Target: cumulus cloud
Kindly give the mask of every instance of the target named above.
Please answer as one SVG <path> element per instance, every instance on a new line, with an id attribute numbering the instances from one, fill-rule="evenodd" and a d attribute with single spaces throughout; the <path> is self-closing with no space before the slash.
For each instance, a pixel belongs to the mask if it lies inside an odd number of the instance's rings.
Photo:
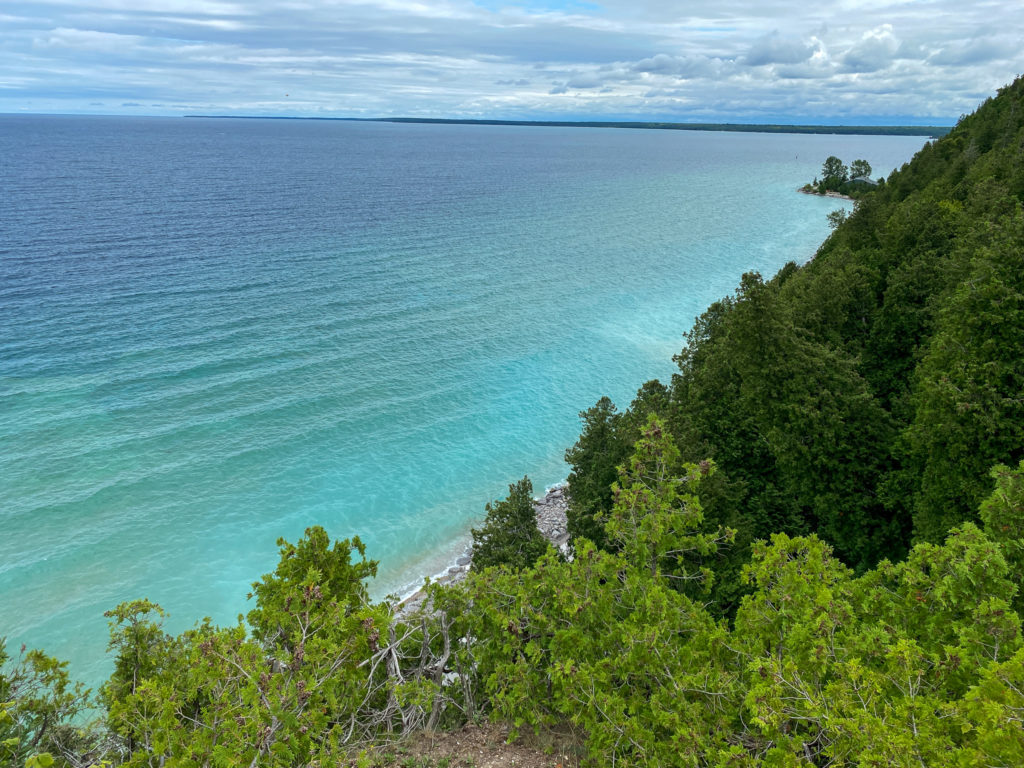
<path id="1" fill-rule="evenodd" d="M 888 66 L 895 58 L 900 48 L 900 42 L 893 33 L 893 27 L 889 24 L 885 24 L 874 29 L 866 31 L 863 35 L 862 39 L 848 50 L 842 59 L 843 69 L 848 72 L 863 73 L 875 72 Z"/>
<path id="2" fill-rule="evenodd" d="M 761 66 L 771 64 L 796 64 L 806 61 L 812 57 L 816 50 L 816 46 L 796 38 L 784 37 L 776 30 L 771 33 L 760 38 L 752 45 L 743 58 L 743 62 L 752 66 Z"/>

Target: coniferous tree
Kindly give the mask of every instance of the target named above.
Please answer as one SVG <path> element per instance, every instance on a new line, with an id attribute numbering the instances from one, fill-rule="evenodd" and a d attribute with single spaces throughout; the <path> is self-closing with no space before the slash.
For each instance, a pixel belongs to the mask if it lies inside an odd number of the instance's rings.
<path id="1" fill-rule="evenodd" d="M 486 505 L 486 517 L 482 528 L 472 530 L 472 566 L 474 570 L 481 570 L 489 567 L 503 565 L 516 569 L 526 568 L 534 564 L 547 548 L 547 542 L 537 527 L 536 514 L 533 505 L 533 485 L 527 476 L 521 480 L 510 485 L 508 497 Z"/>
<path id="2" fill-rule="evenodd" d="M 0 764 L 30 768 L 47 768 L 54 765 L 68 766 L 67 757 L 80 758 L 80 765 L 90 765 L 99 760 L 100 735 L 95 727 L 84 720 L 92 705 L 88 690 L 80 683 L 73 682 L 67 670 L 67 663 L 48 656 L 38 650 L 26 650 L 23 646 L 17 659 L 11 660 L 4 638 L 0 636 Z"/>
<path id="3" fill-rule="evenodd" d="M 1024 580 L 1024 459 L 1016 467 L 1012 468 L 1001 464 L 994 467 L 990 474 L 995 481 L 995 487 L 991 494 L 981 503 L 980 514 L 987 534 L 1002 546 L 1003 553 L 1012 571 L 1020 579 Z M 1016 596 L 1015 609 L 1020 613 L 1024 612 L 1024 588 Z"/>
<path id="4" fill-rule="evenodd" d="M 911 470 L 920 474 L 920 490 L 914 503 L 914 533 L 921 539 L 938 541 L 949 527 L 971 517 L 986 493 L 985 471 L 995 463 L 1018 461 L 1024 451 L 1024 255 L 1024 215 L 1020 211 L 985 234 L 977 248 L 972 248 L 967 274 L 938 314 L 936 331 L 917 370 L 911 402 L 915 408 L 913 421 L 905 433 Z M 996 245 L 987 244 L 995 235 Z"/>
<path id="5" fill-rule="evenodd" d="M 604 396 L 591 408 L 579 414 L 583 427 L 576 443 L 566 451 L 565 458 L 571 469 L 568 479 L 569 506 L 567 512 L 568 531 L 571 539 L 585 537 L 600 547 L 605 546 L 604 519 L 611 507 L 611 486 L 617 476 L 617 467 L 628 457 L 628 445 L 620 433 L 621 416 L 610 399 Z"/>

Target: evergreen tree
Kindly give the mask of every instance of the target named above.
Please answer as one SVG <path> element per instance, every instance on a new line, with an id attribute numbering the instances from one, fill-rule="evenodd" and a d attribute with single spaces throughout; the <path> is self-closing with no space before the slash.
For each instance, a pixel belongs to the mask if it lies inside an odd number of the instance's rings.
<path id="1" fill-rule="evenodd" d="M 695 580 L 710 589 L 713 573 L 702 563 L 717 552 L 719 543 L 733 539 L 734 532 L 721 529 L 708 534 L 703 531 L 703 509 L 697 497 L 697 490 L 703 479 L 713 474 L 714 466 L 711 462 L 683 466 L 678 449 L 659 418 L 651 413 L 627 465 L 620 468 L 620 480 L 612 486 L 614 504 L 606 525 L 606 535 L 633 567 L 649 571 L 651 578 L 664 577 L 681 585 Z"/>
<path id="2" fill-rule="evenodd" d="M 1024 582 L 1024 459 L 1017 467 L 1011 468 L 1005 465 L 998 465 L 993 468 L 990 474 L 995 481 L 995 487 L 991 494 L 981 503 L 980 514 L 987 534 L 1003 547 L 1003 554 L 1014 573 Z M 1018 613 L 1024 613 L 1024 588 L 1018 591 L 1014 606 Z"/>
<path id="3" fill-rule="evenodd" d="M 976 519 L 975 511 L 987 492 L 985 473 L 994 463 L 1017 462 L 1024 454 L 1024 247 L 1024 214 L 1019 210 L 993 228 L 969 240 L 968 272 L 938 313 L 936 331 L 917 370 L 911 402 L 915 409 L 912 422 L 905 432 L 909 468 L 921 479 L 914 506 L 914 526 L 917 537 L 932 541 L 940 539 L 948 528 L 965 519 Z"/>
<path id="4" fill-rule="evenodd" d="M 571 469 L 567 480 L 569 503 L 567 514 L 567 523 L 570 539 L 587 538 L 600 547 L 605 546 L 604 519 L 612 505 L 611 486 L 617 476 L 617 467 L 628 457 L 628 446 L 620 433 L 621 416 L 610 399 L 604 396 L 591 408 L 579 414 L 582 424 L 582 430 L 576 443 L 566 451 L 565 458 Z"/>
<path id="5" fill-rule="evenodd" d="M 503 565 L 515 569 L 522 569 L 533 565 L 549 546 L 538 528 L 533 503 L 533 485 L 527 476 L 523 479 L 509 486 L 508 498 L 486 504 L 486 517 L 482 528 L 472 530 L 472 566 L 474 570 L 482 570 L 489 567 Z"/>
<path id="6" fill-rule="evenodd" d="M 88 765 L 99 761 L 101 741 L 97 728 L 83 720 L 93 704 L 88 691 L 82 684 L 73 682 L 67 670 L 67 663 L 48 656 L 38 650 L 26 650 L 23 646 L 17 659 L 12 661 L 6 649 L 5 639 L 0 636 L 0 764 L 30 768 L 46 768 L 52 766 Z"/>

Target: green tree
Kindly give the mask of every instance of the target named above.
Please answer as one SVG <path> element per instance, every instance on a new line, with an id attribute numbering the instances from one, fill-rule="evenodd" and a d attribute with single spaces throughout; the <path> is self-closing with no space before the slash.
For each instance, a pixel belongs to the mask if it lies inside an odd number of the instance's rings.
<path id="1" fill-rule="evenodd" d="M 321 526 L 313 526 L 305 531 L 305 535 L 296 545 L 279 538 L 280 561 L 274 572 L 263 576 L 259 582 L 254 583 L 250 597 L 256 597 L 256 608 L 247 615 L 255 639 L 269 645 L 278 641 L 291 649 L 304 630 L 305 619 L 296 613 L 296 605 L 305 604 L 330 610 L 355 611 L 369 603 L 365 581 L 376 576 L 378 563 L 365 557 L 365 546 L 359 537 L 335 541 L 332 547 L 328 534 Z M 358 559 L 353 563 L 352 554 L 358 554 Z"/>
<path id="2" fill-rule="evenodd" d="M 516 483 L 510 484 L 508 498 L 486 504 L 486 517 L 482 528 L 472 530 L 472 569 L 477 570 L 502 565 L 517 569 L 529 567 L 547 550 L 548 544 L 538 529 L 533 502 L 533 485 L 527 476 Z"/>
<path id="3" fill-rule="evenodd" d="M 393 634 L 387 606 L 370 605 L 363 580 L 375 573 L 376 563 L 365 560 L 365 551 L 358 539 L 331 542 L 322 528 L 312 527 L 296 545 L 280 539 L 281 559 L 277 569 L 253 585 L 257 606 L 249 615 L 254 630 L 251 637 L 243 623 L 220 629 L 208 620 L 166 643 L 138 618 L 157 609 L 144 601 L 126 606 L 114 616 L 127 622 L 116 634 L 144 640 L 119 643 L 117 683 L 128 679 L 127 670 L 149 669 L 117 700 L 111 698 L 110 721 L 124 738 L 129 765 L 245 765 L 279 767 L 340 762 L 350 742 L 391 730 L 396 723 L 421 722 L 408 698 L 420 681 L 408 681 L 401 671 L 401 639 Z M 140 655 L 133 651 L 138 644 L 147 651 Z"/>
<path id="4" fill-rule="evenodd" d="M 629 408 L 623 413 L 618 413 L 610 399 L 603 397 L 593 408 L 580 413 L 583 428 L 576 444 L 566 451 L 566 460 L 571 469 L 568 479 L 568 529 L 571 539 L 585 537 L 603 549 L 608 546 L 604 526 L 613 504 L 611 487 L 618 477 L 620 468 L 628 459 L 635 443 L 652 413 L 665 418 L 671 407 L 669 388 L 657 380 L 649 380 L 641 386 Z"/>
<path id="5" fill-rule="evenodd" d="M 849 174 L 851 178 L 870 178 L 872 171 L 872 167 L 868 161 L 861 159 L 856 159 L 850 164 Z"/>
<path id="6" fill-rule="evenodd" d="M 990 496 L 983 501 L 980 508 L 980 516 L 987 534 L 1003 547 L 1003 554 L 1018 582 L 1024 582 L 1024 459 L 1015 469 L 1001 464 L 993 468 L 990 474 L 995 480 L 995 487 Z M 1024 612 L 1024 593 L 1018 591 L 1014 606 L 1018 613 Z"/>
<path id="7" fill-rule="evenodd" d="M 733 539 L 734 532 L 721 530 L 709 534 L 702 532 L 703 512 L 697 493 L 701 480 L 714 472 L 714 466 L 711 462 L 683 465 L 678 450 L 660 418 L 651 414 L 628 463 L 620 469 L 620 479 L 612 488 L 614 504 L 606 525 L 606 535 L 634 567 L 648 571 L 652 580 L 661 577 L 678 582 L 699 581 L 709 590 L 712 579 L 711 569 L 701 564 L 716 553 L 720 542 Z"/>
<path id="8" fill-rule="evenodd" d="M 771 546 L 757 545 L 747 574 L 757 587 L 740 608 L 730 642 L 743 666 L 744 720 L 754 727 L 743 737 L 752 752 L 763 754 L 767 765 L 825 764 L 836 765 L 957 765 L 959 756 L 977 754 L 971 742 L 982 742 L 986 749 L 1019 749 L 1023 740 L 1012 738 L 999 745 L 994 729 L 1010 723 L 1019 694 L 1011 689 L 1020 669 L 1012 662 L 1020 647 L 1020 619 L 1008 606 L 1016 589 L 998 547 L 971 524 L 953 531 L 943 545 L 919 544 L 903 564 L 883 563 L 857 580 L 818 538 L 773 536 Z M 980 679 L 992 688 L 991 693 L 975 692 Z M 978 717 L 984 727 L 973 726 L 970 717 Z M 964 706 L 977 696 L 988 701 Z M 995 680 L 985 670 L 999 669 Z M 983 764 L 966 760 L 961 765 Z"/>
<path id="9" fill-rule="evenodd" d="M 975 520 L 978 506 L 987 493 L 986 471 L 997 463 L 1019 461 L 1024 440 L 1024 298 L 1024 214 L 1018 209 L 1013 215 L 973 235 L 963 244 L 966 273 L 938 311 L 935 331 L 916 370 L 912 395 L 913 420 L 903 434 L 907 465 L 919 480 L 919 490 L 914 501 L 914 531 L 917 538 L 937 542 L 949 528 L 964 520 Z"/>
<path id="10" fill-rule="evenodd" d="M 843 209 L 837 209 L 827 213 L 827 219 L 831 229 L 836 229 L 844 223 L 848 217 L 847 212 Z"/>
<path id="11" fill-rule="evenodd" d="M 821 174 L 821 185 L 828 190 L 835 190 L 849 179 L 849 170 L 839 157 L 833 156 L 829 156 L 823 163 Z"/>
<path id="12" fill-rule="evenodd" d="M 679 464 L 678 452 L 659 419 L 651 414 L 615 492 L 615 503 L 607 525 L 609 538 L 618 545 L 619 552 L 598 551 L 589 540 L 580 539 L 572 562 L 561 561 L 550 551 L 532 567 L 516 571 L 501 569 L 472 574 L 467 584 L 473 608 L 460 632 L 474 639 L 475 661 L 495 714 L 520 726 L 536 727 L 568 721 L 586 736 L 588 754 L 595 765 L 699 765 L 704 757 L 726 749 L 732 677 L 720 659 L 725 655 L 724 632 L 702 607 L 670 585 L 673 575 L 700 573 L 700 557 L 714 550 L 717 541 L 700 533 L 700 505 L 694 493 L 698 482 L 711 468 Z"/>
<path id="13" fill-rule="evenodd" d="M 682 371 L 674 387 L 684 422 L 700 429 L 687 440 L 706 442 L 707 452 L 732 479 L 746 482 L 747 498 L 741 503 L 751 523 L 751 537 L 762 538 L 779 531 L 792 535 L 817 530 L 850 562 L 866 568 L 883 556 L 902 552 L 903 527 L 880 507 L 874 488 L 886 467 L 885 450 L 895 435 L 889 416 L 872 397 L 869 388 L 856 369 L 856 361 L 829 344 L 817 340 L 798 326 L 778 280 L 766 284 L 755 272 L 743 276 L 736 298 L 728 302 L 708 340 L 692 337 L 699 348 L 686 351 L 679 358 Z"/>
<path id="14" fill-rule="evenodd" d="M 1024 710 L 1024 647 L 1004 662 L 987 666 L 983 670 L 977 683 L 964 698 L 965 721 L 961 728 L 970 729 L 970 738 L 960 751 L 958 764 L 964 768 L 986 765 L 999 766 L 1013 766 L 1024 765 L 1024 730 L 1021 726 L 1021 714 Z"/>
<path id="15" fill-rule="evenodd" d="M 781 533 L 772 536 L 770 545 L 760 541 L 753 546 L 751 563 L 744 571 L 744 579 L 756 586 L 754 593 L 744 598 L 736 617 L 733 638 L 744 664 L 744 706 L 752 722 L 752 734 L 767 752 L 765 765 L 794 765 L 792 758 L 805 758 L 813 765 L 830 745 L 830 715 L 827 691 L 842 661 L 843 647 L 839 633 L 852 621 L 851 572 L 833 557 L 831 548 L 815 536 L 791 538 Z"/>
<path id="16" fill-rule="evenodd" d="M 110 639 L 107 651 L 115 653 L 114 672 L 100 690 L 101 699 L 108 712 L 108 724 L 125 739 L 128 752 L 134 751 L 137 747 L 136 732 L 131 722 L 120 718 L 120 706 L 139 689 L 143 683 L 166 669 L 173 660 L 173 639 L 161 629 L 166 614 L 159 605 L 144 599 L 125 602 L 104 614 L 109 620 Z"/>
<path id="17" fill-rule="evenodd" d="M 568 483 L 569 506 L 567 512 L 568 531 L 571 539 L 585 537 L 601 547 L 605 545 L 604 528 L 604 517 L 611 508 L 611 487 L 617 477 L 617 468 L 628 456 L 628 444 L 620 433 L 621 415 L 608 397 L 602 397 L 593 407 L 579 414 L 582 424 L 582 430 L 576 443 L 566 451 L 565 459 L 570 468 Z"/>
<path id="18" fill-rule="evenodd" d="M 19 657 L 13 663 L 7 651 L 4 638 L 0 638 L 0 764 L 14 766 L 37 766 L 41 768 L 52 765 L 70 766 L 69 758 L 81 758 L 81 764 L 87 764 L 97 758 L 100 739 L 94 726 L 75 721 L 84 718 L 92 704 L 88 690 L 80 683 L 72 683 L 65 663 L 46 655 L 40 651 L 22 648 Z"/>

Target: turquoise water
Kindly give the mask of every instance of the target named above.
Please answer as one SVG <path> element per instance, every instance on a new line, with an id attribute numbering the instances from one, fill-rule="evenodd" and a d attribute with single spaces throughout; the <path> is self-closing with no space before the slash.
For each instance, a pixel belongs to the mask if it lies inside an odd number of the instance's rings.
<path id="1" fill-rule="evenodd" d="M 276 537 L 298 538 L 307 525 L 322 524 L 333 537 L 361 536 L 382 566 L 373 593 L 401 592 L 451 561 L 488 500 L 504 495 L 508 483 L 528 473 L 538 491 L 566 477 L 562 455 L 578 434 L 578 413 L 606 393 L 624 406 L 643 380 L 670 376 L 683 333 L 707 303 L 731 291 L 744 270 L 772 273 L 788 260 L 805 261 L 828 232 L 825 214 L 838 203 L 795 193 L 829 154 L 869 159 L 880 176 L 911 157 L 921 138 L 825 136 L 315 122 L 0 116 L 0 457 L 0 633 L 71 660 L 74 672 L 94 682 L 106 675 L 104 609 L 142 595 L 163 604 L 176 631 L 205 615 L 226 623 L 245 610 L 249 583 L 276 564 Z"/>

